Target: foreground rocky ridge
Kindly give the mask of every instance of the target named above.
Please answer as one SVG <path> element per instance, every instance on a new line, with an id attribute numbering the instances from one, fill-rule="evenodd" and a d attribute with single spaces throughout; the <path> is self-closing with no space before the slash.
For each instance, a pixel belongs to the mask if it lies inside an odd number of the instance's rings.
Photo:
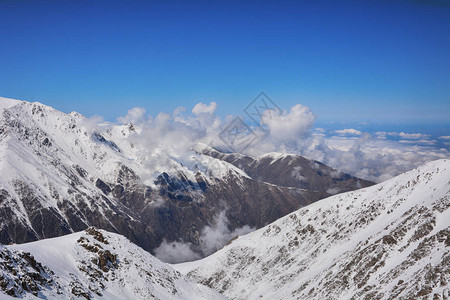
<path id="1" fill-rule="evenodd" d="M 438 160 L 430 163 L 375 186 L 334 196 L 305 207 L 257 231 L 238 238 L 218 252 L 199 261 L 174 266 L 183 273 L 219 291 L 231 299 L 448 299 L 450 292 L 450 160 Z"/>
<path id="2" fill-rule="evenodd" d="M 228 229 L 233 231 L 243 227 L 259 228 L 301 207 L 338 192 L 352 190 L 372 184 L 338 172 L 321 164 L 298 157 L 286 159 L 274 157 L 254 158 L 263 168 L 249 168 L 207 149 L 201 153 L 193 151 L 189 157 L 173 157 L 158 148 L 150 156 L 138 142 L 140 129 L 131 124 L 109 127 L 104 130 L 89 123 L 87 119 L 76 113 L 65 114 L 45 105 L 1 98 L 0 103 L 0 224 L 0 242 L 7 244 L 11 242 L 20 243 L 59 236 L 83 230 L 89 226 L 94 226 L 122 234 L 148 251 L 152 251 L 165 240 L 187 242 L 201 256 L 209 254 L 203 250 L 201 238 L 203 228 L 215 225 L 218 216 L 225 212 Z M 291 171 L 274 181 L 274 174 L 287 163 Z"/>
<path id="3" fill-rule="evenodd" d="M 38 298 L 47 299 L 187 299 L 222 299 L 221 295 L 206 287 L 192 282 L 168 265 L 158 260 L 141 248 L 136 246 L 120 235 L 90 227 L 84 231 L 62 237 L 25 244 L 9 246 L 0 248 L 0 299 L 9 296 L 16 298 L 34 299 Z"/>
<path id="4" fill-rule="evenodd" d="M 60 287 L 53 279 L 54 273 L 49 269 L 38 262 L 35 259 L 31 254 L 21 251 L 11 251 L 2 245 L 0 243 L 0 292 L 13 297 L 23 297 L 30 294 L 36 297 L 42 296 L 41 291 L 45 289 L 55 289 L 57 295 Z"/>

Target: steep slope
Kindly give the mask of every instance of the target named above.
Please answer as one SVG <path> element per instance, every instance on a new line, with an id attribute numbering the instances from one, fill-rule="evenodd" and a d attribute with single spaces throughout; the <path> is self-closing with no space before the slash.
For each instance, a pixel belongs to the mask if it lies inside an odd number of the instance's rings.
<path id="1" fill-rule="evenodd" d="M 213 255 L 198 261 L 174 266 L 181 272 L 221 292 L 231 299 L 419 299 L 448 299 L 450 291 L 448 283 L 450 278 L 450 160 L 438 160 L 430 163 L 380 184 L 356 191 L 333 196 L 301 209 L 257 231 L 238 238 Z"/>
<path id="2" fill-rule="evenodd" d="M 2 247 L 0 251 L 0 291 L 11 296 L 36 300 L 35 296 L 45 299 L 172 299 L 222 299 L 221 295 L 204 286 L 192 282 L 166 264 L 160 261 L 122 236 L 90 227 L 85 231 L 51 239 L 25 244 Z"/>
<path id="3" fill-rule="evenodd" d="M 127 226 L 135 224 L 132 213 L 118 201 L 106 196 L 97 186 L 101 186 L 102 178 L 114 178 L 114 167 L 127 160 L 117 150 L 103 142 L 98 141 L 98 136 L 92 135 L 79 124 L 84 120 L 75 114 L 66 115 L 51 108 L 37 103 L 19 102 L 2 111 L 0 118 L 0 212 L 1 218 L 0 241 L 4 243 L 15 242 L 24 242 L 38 239 L 58 236 L 83 229 L 90 225 L 94 225 L 116 231 L 118 220 Z"/>
<path id="4" fill-rule="evenodd" d="M 152 251 L 164 241 L 174 241 L 188 243 L 201 256 L 210 254 L 202 241 L 202 234 L 205 228 L 216 226 L 218 216 L 225 214 L 227 227 L 230 232 L 244 228 L 259 228 L 299 208 L 314 202 L 338 191 L 345 191 L 363 186 L 365 182 L 351 176 L 340 184 L 332 179 L 332 169 L 309 170 L 307 176 L 316 172 L 315 184 L 295 185 L 285 178 L 285 184 L 278 185 L 268 178 L 261 178 L 261 173 L 273 174 L 285 165 L 284 160 L 277 160 L 267 166 L 253 178 L 243 169 L 225 160 L 193 151 L 179 155 L 159 146 L 149 153 L 141 135 L 142 129 L 131 124 L 123 125 L 102 124 L 98 126 L 78 113 L 65 114 L 42 104 L 1 98 L 0 106 L 0 242 L 7 244 L 11 242 L 21 243 L 58 236 L 82 230 L 91 225 L 124 235 L 132 241 L 147 250 Z M 302 175 L 302 170 L 298 169 L 291 179 Z M 295 170 L 296 160 L 290 164 Z"/>

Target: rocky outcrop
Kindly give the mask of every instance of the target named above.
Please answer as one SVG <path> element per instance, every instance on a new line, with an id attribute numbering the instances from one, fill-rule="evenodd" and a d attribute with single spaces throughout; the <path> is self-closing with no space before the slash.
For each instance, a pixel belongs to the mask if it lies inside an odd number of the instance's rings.
<path id="1" fill-rule="evenodd" d="M 0 244 L 0 291 L 10 296 L 22 298 L 24 296 L 28 293 L 38 297 L 42 295 L 42 291 L 52 289 L 56 290 L 56 294 L 58 294 L 61 287 L 54 281 L 53 277 L 54 273 L 40 263 L 36 261 L 34 257 L 30 253 L 22 251 L 11 251 Z"/>

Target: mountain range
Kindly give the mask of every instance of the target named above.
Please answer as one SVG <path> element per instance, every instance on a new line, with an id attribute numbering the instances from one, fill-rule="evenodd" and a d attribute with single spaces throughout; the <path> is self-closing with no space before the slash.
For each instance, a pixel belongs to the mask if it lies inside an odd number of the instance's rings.
<path id="1" fill-rule="evenodd" d="M 149 152 L 140 133 L 143 129 L 133 124 L 94 124 L 87 118 L 75 112 L 67 114 L 42 104 L 1 98 L 0 103 L 0 187 L 0 243 L 21 243 L 60 236 L 83 230 L 90 226 L 121 234 L 153 254 L 155 249 L 168 243 L 180 243 L 188 245 L 194 254 L 190 257 L 179 258 L 183 261 L 208 255 L 222 246 L 233 233 L 247 232 L 262 227 L 299 208 L 331 195 L 372 185 L 373 183 L 340 172 L 315 161 L 294 155 L 271 153 L 256 158 L 235 153 L 225 153 L 205 145 L 194 145 L 179 155 L 174 155 L 155 140 L 156 146 Z M 207 235 L 209 229 L 222 236 L 211 242 Z M 175 258 L 169 258 L 169 262 L 180 262 Z M 221 232 L 216 227 L 225 224 Z"/>
<path id="2" fill-rule="evenodd" d="M 235 238 L 214 254 L 196 261 L 170 265 L 159 260 L 121 235 L 90 227 L 81 232 L 35 242 L 0 247 L 0 298 L 51 299 L 215 299 L 327 299 L 448 299 L 450 292 L 448 284 L 450 277 L 450 225 L 449 221 L 450 193 L 450 160 L 438 160 L 374 186 L 330 197 L 300 209 L 254 232 Z"/>
<path id="3" fill-rule="evenodd" d="M 228 152 L 203 144 L 193 144 L 188 150 L 146 139 L 139 124 L 99 123 L 74 112 L 66 114 L 43 104 L 0 98 L 0 299 L 229 299 L 448 299 L 450 272 L 450 160 L 437 160 L 378 184 L 340 172 L 317 161 L 287 153 L 272 153 L 256 156 Z"/>

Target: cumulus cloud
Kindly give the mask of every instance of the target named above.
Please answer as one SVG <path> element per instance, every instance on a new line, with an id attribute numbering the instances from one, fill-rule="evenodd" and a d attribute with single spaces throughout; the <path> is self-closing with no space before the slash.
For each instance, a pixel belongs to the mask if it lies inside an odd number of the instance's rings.
<path id="1" fill-rule="evenodd" d="M 248 147 L 242 150 L 243 154 L 258 155 L 270 152 L 284 152 L 302 155 L 322 162 L 344 172 L 378 182 L 385 180 L 429 161 L 450 156 L 447 149 L 438 149 L 436 140 L 430 139 L 429 135 L 422 133 L 414 133 L 379 131 L 371 135 L 353 128 L 339 130 L 313 129 L 315 117 L 308 107 L 298 104 L 284 111 L 267 111 L 262 113 L 261 126 L 253 126 L 248 134 L 256 137 Z M 214 101 L 208 104 L 199 103 L 190 110 L 180 107 L 171 113 L 159 113 L 154 117 L 146 114 L 143 108 L 133 108 L 125 116 L 117 120 L 121 123 L 134 123 L 138 130 L 127 137 L 127 142 L 133 144 L 133 155 L 140 158 L 143 172 L 142 177 L 150 185 L 154 180 L 155 176 L 176 166 L 185 168 L 186 171 L 195 174 L 198 163 L 191 160 L 194 151 L 199 143 L 227 150 L 231 146 L 219 136 L 236 116 L 217 117 L 215 113 L 217 105 Z M 449 139 L 447 135 L 439 138 L 444 145 Z"/>
<path id="2" fill-rule="evenodd" d="M 450 140 L 450 136 L 440 136 L 439 139 L 448 140 Z"/>
<path id="3" fill-rule="evenodd" d="M 362 133 L 361 131 L 351 128 L 350 129 L 336 130 L 335 133 L 342 135 L 361 135 Z"/>
<path id="4" fill-rule="evenodd" d="M 283 111 L 284 112 L 269 110 L 265 111 L 262 115 L 262 123 L 268 128 L 270 140 L 278 144 L 290 144 L 295 143 L 304 136 L 307 131 L 312 127 L 315 117 L 309 108 L 300 104 L 297 104 L 291 108 L 289 112 Z"/>
<path id="5" fill-rule="evenodd" d="M 172 113 L 165 113 L 161 112 L 154 117 L 145 115 L 143 109 L 133 109 L 128 112 L 127 116 L 118 119 L 123 123 L 127 123 L 131 121 L 137 129 L 133 134 L 129 135 L 122 145 L 128 143 L 133 145 L 133 156 L 138 157 L 142 165 L 143 174 L 140 174 L 147 184 L 152 184 L 154 178 L 163 172 L 167 172 L 177 166 L 186 166 L 190 164 L 190 156 L 193 154 L 192 149 L 199 143 L 204 143 L 208 144 L 212 141 L 221 141 L 218 137 L 218 133 L 220 129 L 221 121 L 213 114 L 201 113 L 197 115 L 193 115 L 186 112 L 185 108 L 179 107 Z"/>
<path id="6" fill-rule="evenodd" d="M 197 115 L 203 113 L 210 114 L 214 114 L 216 110 L 217 106 L 216 102 L 210 102 L 210 104 L 209 105 L 202 103 L 197 103 L 192 110 L 192 114 L 193 113 Z"/>
<path id="7" fill-rule="evenodd" d="M 167 160 L 171 160 L 175 157 L 180 163 L 187 164 L 186 158 L 190 155 L 193 148 L 200 143 L 224 149 L 229 149 L 231 145 L 220 136 L 236 116 L 228 116 L 222 119 L 215 115 L 217 105 L 214 101 L 208 104 L 199 103 L 194 106 L 191 113 L 187 113 L 185 108 L 179 107 L 172 113 L 159 113 L 155 117 L 146 116 L 144 108 L 134 108 L 128 111 L 127 115 L 117 119 L 122 124 L 133 123 L 138 129 L 135 134 L 129 136 L 129 141 L 140 151 L 139 155 L 145 158 L 146 169 L 151 170 L 156 174 L 168 166 Z M 245 149 L 245 153 L 255 155 L 273 151 L 280 151 L 295 150 L 299 142 L 308 132 L 313 124 L 315 117 L 308 107 L 298 104 L 289 110 L 281 112 L 264 112 L 262 117 L 263 127 L 252 127 L 248 134 L 257 136 L 257 142 Z"/>
<path id="8" fill-rule="evenodd" d="M 130 124 L 128 123 L 136 124 L 140 124 L 145 121 L 145 114 L 146 110 L 140 107 L 136 107 L 129 110 L 126 116 L 118 118 L 119 123 L 124 124 Z"/>

